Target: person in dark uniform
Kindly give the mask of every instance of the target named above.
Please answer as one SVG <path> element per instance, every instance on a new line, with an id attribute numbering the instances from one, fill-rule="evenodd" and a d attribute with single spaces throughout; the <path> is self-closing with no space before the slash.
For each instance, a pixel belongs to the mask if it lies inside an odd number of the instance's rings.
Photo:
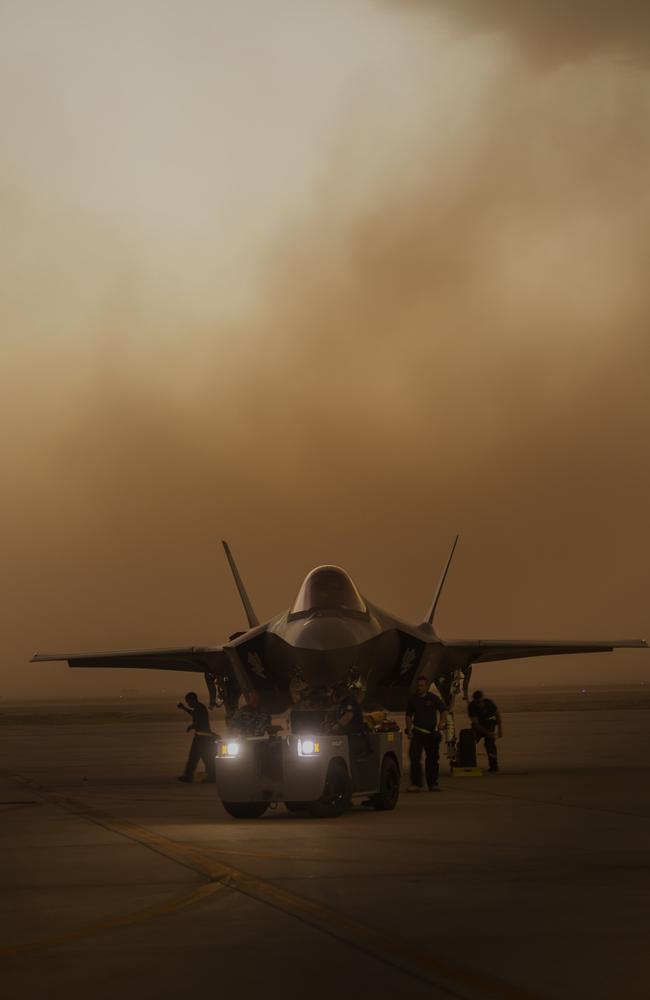
<path id="1" fill-rule="evenodd" d="M 203 760 L 206 772 L 206 781 L 215 782 L 215 736 L 210 727 L 208 711 L 205 705 L 200 702 L 196 693 L 190 692 L 185 695 L 186 704 L 179 702 L 177 707 L 191 716 L 192 721 L 187 727 L 186 732 L 194 731 L 194 736 L 183 775 L 179 776 L 178 780 L 186 782 L 192 782 L 194 773 L 199 760 Z"/>
<path id="2" fill-rule="evenodd" d="M 422 754 L 425 753 L 425 768 L 428 791 L 438 791 L 439 751 L 441 736 L 440 730 L 444 729 L 446 721 L 446 707 L 440 698 L 428 690 L 429 682 L 425 676 L 419 676 L 416 683 L 416 693 L 409 698 L 406 710 L 406 733 L 410 740 L 409 754 L 411 783 L 407 790 L 412 792 L 421 791 L 423 787 L 422 776 Z"/>
<path id="3" fill-rule="evenodd" d="M 370 751 L 362 709 L 360 704 L 354 695 L 347 691 L 336 707 L 336 720 L 333 728 L 334 732 L 347 736 L 352 783 L 356 787 L 363 786 L 367 783 L 363 780 L 364 770 L 368 763 Z M 354 805 L 351 796 L 346 804 L 349 809 Z M 369 807 L 370 800 L 362 804 Z"/>
<path id="4" fill-rule="evenodd" d="M 355 759 L 367 753 L 367 742 L 365 736 L 365 726 L 361 707 L 355 696 L 347 692 L 336 708 L 336 722 L 333 730 L 349 737 L 349 747 L 351 759 Z"/>
<path id="5" fill-rule="evenodd" d="M 237 729 L 242 736 L 264 736 L 273 728 L 271 715 L 260 710 L 260 692 L 252 688 L 246 695 L 246 704 L 241 708 L 236 710 L 230 720 L 230 724 L 233 729 Z"/>
<path id="6" fill-rule="evenodd" d="M 491 699 L 485 697 L 482 691 L 478 690 L 473 693 L 472 700 L 468 707 L 468 711 L 477 744 L 483 739 L 488 757 L 490 773 L 499 771 L 497 753 L 496 738 L 501 738 L 503 731 L 501 716 L 497 706 Z"/>

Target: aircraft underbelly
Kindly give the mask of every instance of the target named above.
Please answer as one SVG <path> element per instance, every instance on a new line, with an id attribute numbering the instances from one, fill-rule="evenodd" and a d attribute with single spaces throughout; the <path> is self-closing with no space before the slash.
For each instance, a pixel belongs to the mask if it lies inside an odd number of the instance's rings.
<path id="1" fill-rule="evenodd" d="M 262 648 L 250 650 L 240 647 L 242 659 L 248 675 L 249 683 L 258 689 L 269 711 L 282 712 L 292 708 L 332 708 L 349 690 L 365 703 L 378 703 L 376 691 L 383 677 L 400 658 L 400 642 L 395 630 L 388 630 L 360 643 L 331 649 L 314 648 L 291 645 L 275 633 L 267 633 Z"/>

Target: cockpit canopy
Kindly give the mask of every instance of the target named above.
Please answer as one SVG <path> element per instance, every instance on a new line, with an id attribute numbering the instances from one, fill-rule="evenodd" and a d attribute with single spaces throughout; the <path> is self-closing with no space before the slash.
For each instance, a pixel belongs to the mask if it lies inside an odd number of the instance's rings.
<path id="1" fill-rule="evenodd" d="M 306 576 L 289 615 L 305 615 L 315 611 L 338 611 L 367 614 L 367 608 L 363 599 L 352 579 L 343 569 L 332 565 L 324 565 L 314 569 Z"/>

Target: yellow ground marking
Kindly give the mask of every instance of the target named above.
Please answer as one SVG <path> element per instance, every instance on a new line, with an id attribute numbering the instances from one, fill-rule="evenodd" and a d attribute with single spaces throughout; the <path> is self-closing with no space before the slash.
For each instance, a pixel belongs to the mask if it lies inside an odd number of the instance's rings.
<path id="1" fill-rule="evenodd" d="M 80 930 L 24 943 L 0 947 L 0 958 L 13 958 L 32 952 L 69 944 L 105 933 L 117 929 L 127 927 L 176 912 L 201 902 L 223 889 L 223 884 L 216 882 L 212 882 L 202 885 L 189 894 L 158 903 L 136 911 L 90 925 Z"/>
<path id="2" fill-rule="evenodd" d="M 35 793 L 53 804 L 145 846 L 204 876 L 209 884 L 201 888 L 208 891 L 213 886 L 228 887 L 293 917 L 380 961 L 463 1000 L 540 1000 L 529 992 L 485 974 L 463 968 L 413 947 L 409 943 L 383 931 L 363 924 L 342 912 L 331 910 L 321 904 L 218 861 L 200 849 L 172 840 L 129 821 L 114 818 L 78 800 L 47 790 L 34 780 L 11 774 L 12 779 L 31 788 Z M 93 929 L 89 928 L 67 939 L 16 947 L 30 950 L 90 936 Z M 169 902 L 172 912 L 202 899 L 200 888 L 185 899 Z M 158 915 L 163 903 L 139 912 L 148 915 L 119 918 L 130 923 Z M 112 929 L 110 921 L 106 921 L 105 930 Z M 9 949 L 5 954 L 18 954 L 15 950 Z"/>

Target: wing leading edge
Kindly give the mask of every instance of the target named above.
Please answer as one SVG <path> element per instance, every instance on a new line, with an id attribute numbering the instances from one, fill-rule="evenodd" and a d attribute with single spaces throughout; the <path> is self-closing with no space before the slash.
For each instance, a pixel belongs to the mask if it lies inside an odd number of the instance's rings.
<path id="1" fill-rule="evenodd" d="M 169 670 L 230 675 L 231 671 L 228 659 L 221 646 L 217 647 L 198 647 L 70 653 L 52 653 L 36 654 L 31 658 L 31 662 L 66 661 L 70 667 L 113 668 L 129 668 Z"/>
<path id="2" fill-rule="evenodd" d="M 582 641 L 520 640 L 455 640 L 442 642 L 443 648 L 455 651 L 460 654 L 467 664 L 525 658 L 548 655 L 567 655 L 581 653 L 610 652 L 618 648 L 647 648 L 648 643 L 641 639 L 625 640 Z"/>

